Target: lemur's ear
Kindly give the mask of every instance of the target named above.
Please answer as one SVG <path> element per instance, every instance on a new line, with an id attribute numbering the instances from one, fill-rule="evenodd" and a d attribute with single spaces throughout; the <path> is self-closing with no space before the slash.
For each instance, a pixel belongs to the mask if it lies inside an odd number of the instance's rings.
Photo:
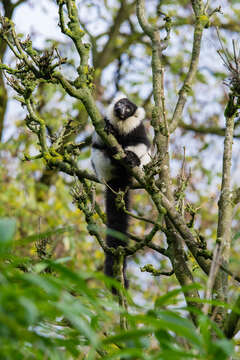
<path id="1" fill-rule="evenodd" d="M 136 117 L 141 121 L 145 118 L 145 113 L 146 115 L 144 108 L 142 107 L 138 107 L 134 115 Z"/>

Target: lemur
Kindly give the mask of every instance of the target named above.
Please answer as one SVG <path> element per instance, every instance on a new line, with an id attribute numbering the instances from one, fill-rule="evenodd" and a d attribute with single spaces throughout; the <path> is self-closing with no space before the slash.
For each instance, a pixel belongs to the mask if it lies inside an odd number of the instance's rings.
<path id="1" fill-rule="evenodd" d="M 131 167 L 146 165 L 150 160 L 150 145 L 143 122 L 145 115 L 145 109 L 138 107 L 125 96 L 121 94 L 114 98 L 114 99 L 107 109 L 106 116 L 104 119 L 106 125 L 105 130 L 112 133 L 125 151 L 127 164 Z M 131 185 L 131 177 L 126 168 L 113 158 L 111 149 L 107 147 L 95 132 L 93 138 L 91 161 L 93 168 L 99 180 L 106 184 L 106 203 L 107 225 L 108 228 L 115 230 L 124 234 L 127 232 L 128 224 L 128 216 L 124 210 L 116 207 L 116 195 L 120 190 L 125 192 L 124 198 L 126 209 L 129 210 L 129 191 L 125 189 Z M 104 269 L 105 274 L 114 278 L 114 255 L 106 254 Z M 126 242 L 115 237 L 107 233 L 106 244 L 110 247 L 116 248 L 119 246 L 126 246 Z M 128 288 L 128 283 L 126 275 L 126 258 L 123 266 L 124 286 Z"/>

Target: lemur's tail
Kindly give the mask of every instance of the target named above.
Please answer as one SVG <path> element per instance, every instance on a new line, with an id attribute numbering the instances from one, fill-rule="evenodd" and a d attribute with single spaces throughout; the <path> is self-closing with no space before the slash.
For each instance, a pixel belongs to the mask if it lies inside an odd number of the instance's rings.
<path id="1" fill-rule="evenodd" d="M 117 195 L 116 194 L 120 190 L 124 191 L 129 184 L 130 183 L 128 174 L 124 174 L 124 176 L 116 178 L 108 182 L 109 188 L 107 185 L 106 192 L 106 202 L 107 224 L 108 228 L 119 232 L 124 234 L 127 232 L 128 224 L 128 215 L 121 209 L 117 209 L 115 200 Z M 106 254 L 105 261 L 105 267 L 104 271 L 106 275 L 110 276 L 115 278 L 118 274 L 116 274 L 114 270 L 117 258 L 110 254 Z M 109 247 L 117 248 L 119 246 L 126 246 L 126 241 L 121 240 L 113 235 L 107 234 L 106 242 Z M 127 289 L 128 286 L 128 281 L 126 275 L 126 258 L 124 259 L 123 270 L 124 284 Z M 124 198 L 126 209 L 129 209 L 129 190 L 125 194 Z"/>

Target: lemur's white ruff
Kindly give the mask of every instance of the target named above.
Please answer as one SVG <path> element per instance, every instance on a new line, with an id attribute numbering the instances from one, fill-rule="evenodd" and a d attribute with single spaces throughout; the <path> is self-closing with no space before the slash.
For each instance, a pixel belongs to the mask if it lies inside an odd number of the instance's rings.
<path id="1" fill-rule="evenodd" d="M 141 124 L 141 123 L 145 117 L 145 111 L 142 107 L 138 107 L 136 111 L 133 116 L 130 117 L 125 120 L 121 120 L 117 118 L 114 112 L 114 107 L 117 102 L 122 99 L 126 98 L 127 97 L 123 94 L 118 94 L 114 99 L 107 109 L 106 116 L 109 121 L 115 128 L 119 130 L 119 134 L 120 133 L 124 135 L 129 133 Z"/>

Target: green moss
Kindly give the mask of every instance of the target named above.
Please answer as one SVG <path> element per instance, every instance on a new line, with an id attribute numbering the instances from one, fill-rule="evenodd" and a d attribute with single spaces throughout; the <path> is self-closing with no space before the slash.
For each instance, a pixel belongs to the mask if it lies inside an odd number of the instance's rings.
<path id="1" fill-rule="evenodd" d="M 210 23 L 209 17 L 206 15 L 201 15 L 199 18 L 199 20 L 202 26 L 206 28 L 209 27 Z"/>
<path id="2" fill-rule="evenodd" d="M 52 157 L 50 163 L 54 165 L 54 164 L 58 164 L 59 161 L 63 161 L 63 158 L 60 154 L 58 157 Z"/>
<path id="3" fill-rule="evenodd" d="M 228 118 L 233 117 L 236 112 L 238 108 L 234 103 L 234 96 L 235 95 L 231 94 L 230 93 L 229 100 L 225 109 L 224 114 L 225 117 Z"/>
<path id="4" fill-rule="evenodd" d="M 82 67 L 83 71 L 84 74 L 88 74 L 88 66 L 84 66 Z"/>
<path id="5" fill-rule="evenodd" d="M 52 158 L 52 157 L 49 153 L 45 152 L 44 151 L 43 156 L 44 158 L 47 162 L 51 160 Z"/>
<path id="6" fill-rule="evenodd" d="M 23 160 L 28 161 L 30 160 L 30 156 L 28 154 L 24 153 L 24 157 Z"/>
<path id="7" fill-rule="evenodd" d="M 55 149 L 51 147 L 50 149 L 49 147 L 50 158 L 50 162 L 53 163 L 57 163 L 59 161 L 63 161 L 63 156 L 56 151 Z"/>

